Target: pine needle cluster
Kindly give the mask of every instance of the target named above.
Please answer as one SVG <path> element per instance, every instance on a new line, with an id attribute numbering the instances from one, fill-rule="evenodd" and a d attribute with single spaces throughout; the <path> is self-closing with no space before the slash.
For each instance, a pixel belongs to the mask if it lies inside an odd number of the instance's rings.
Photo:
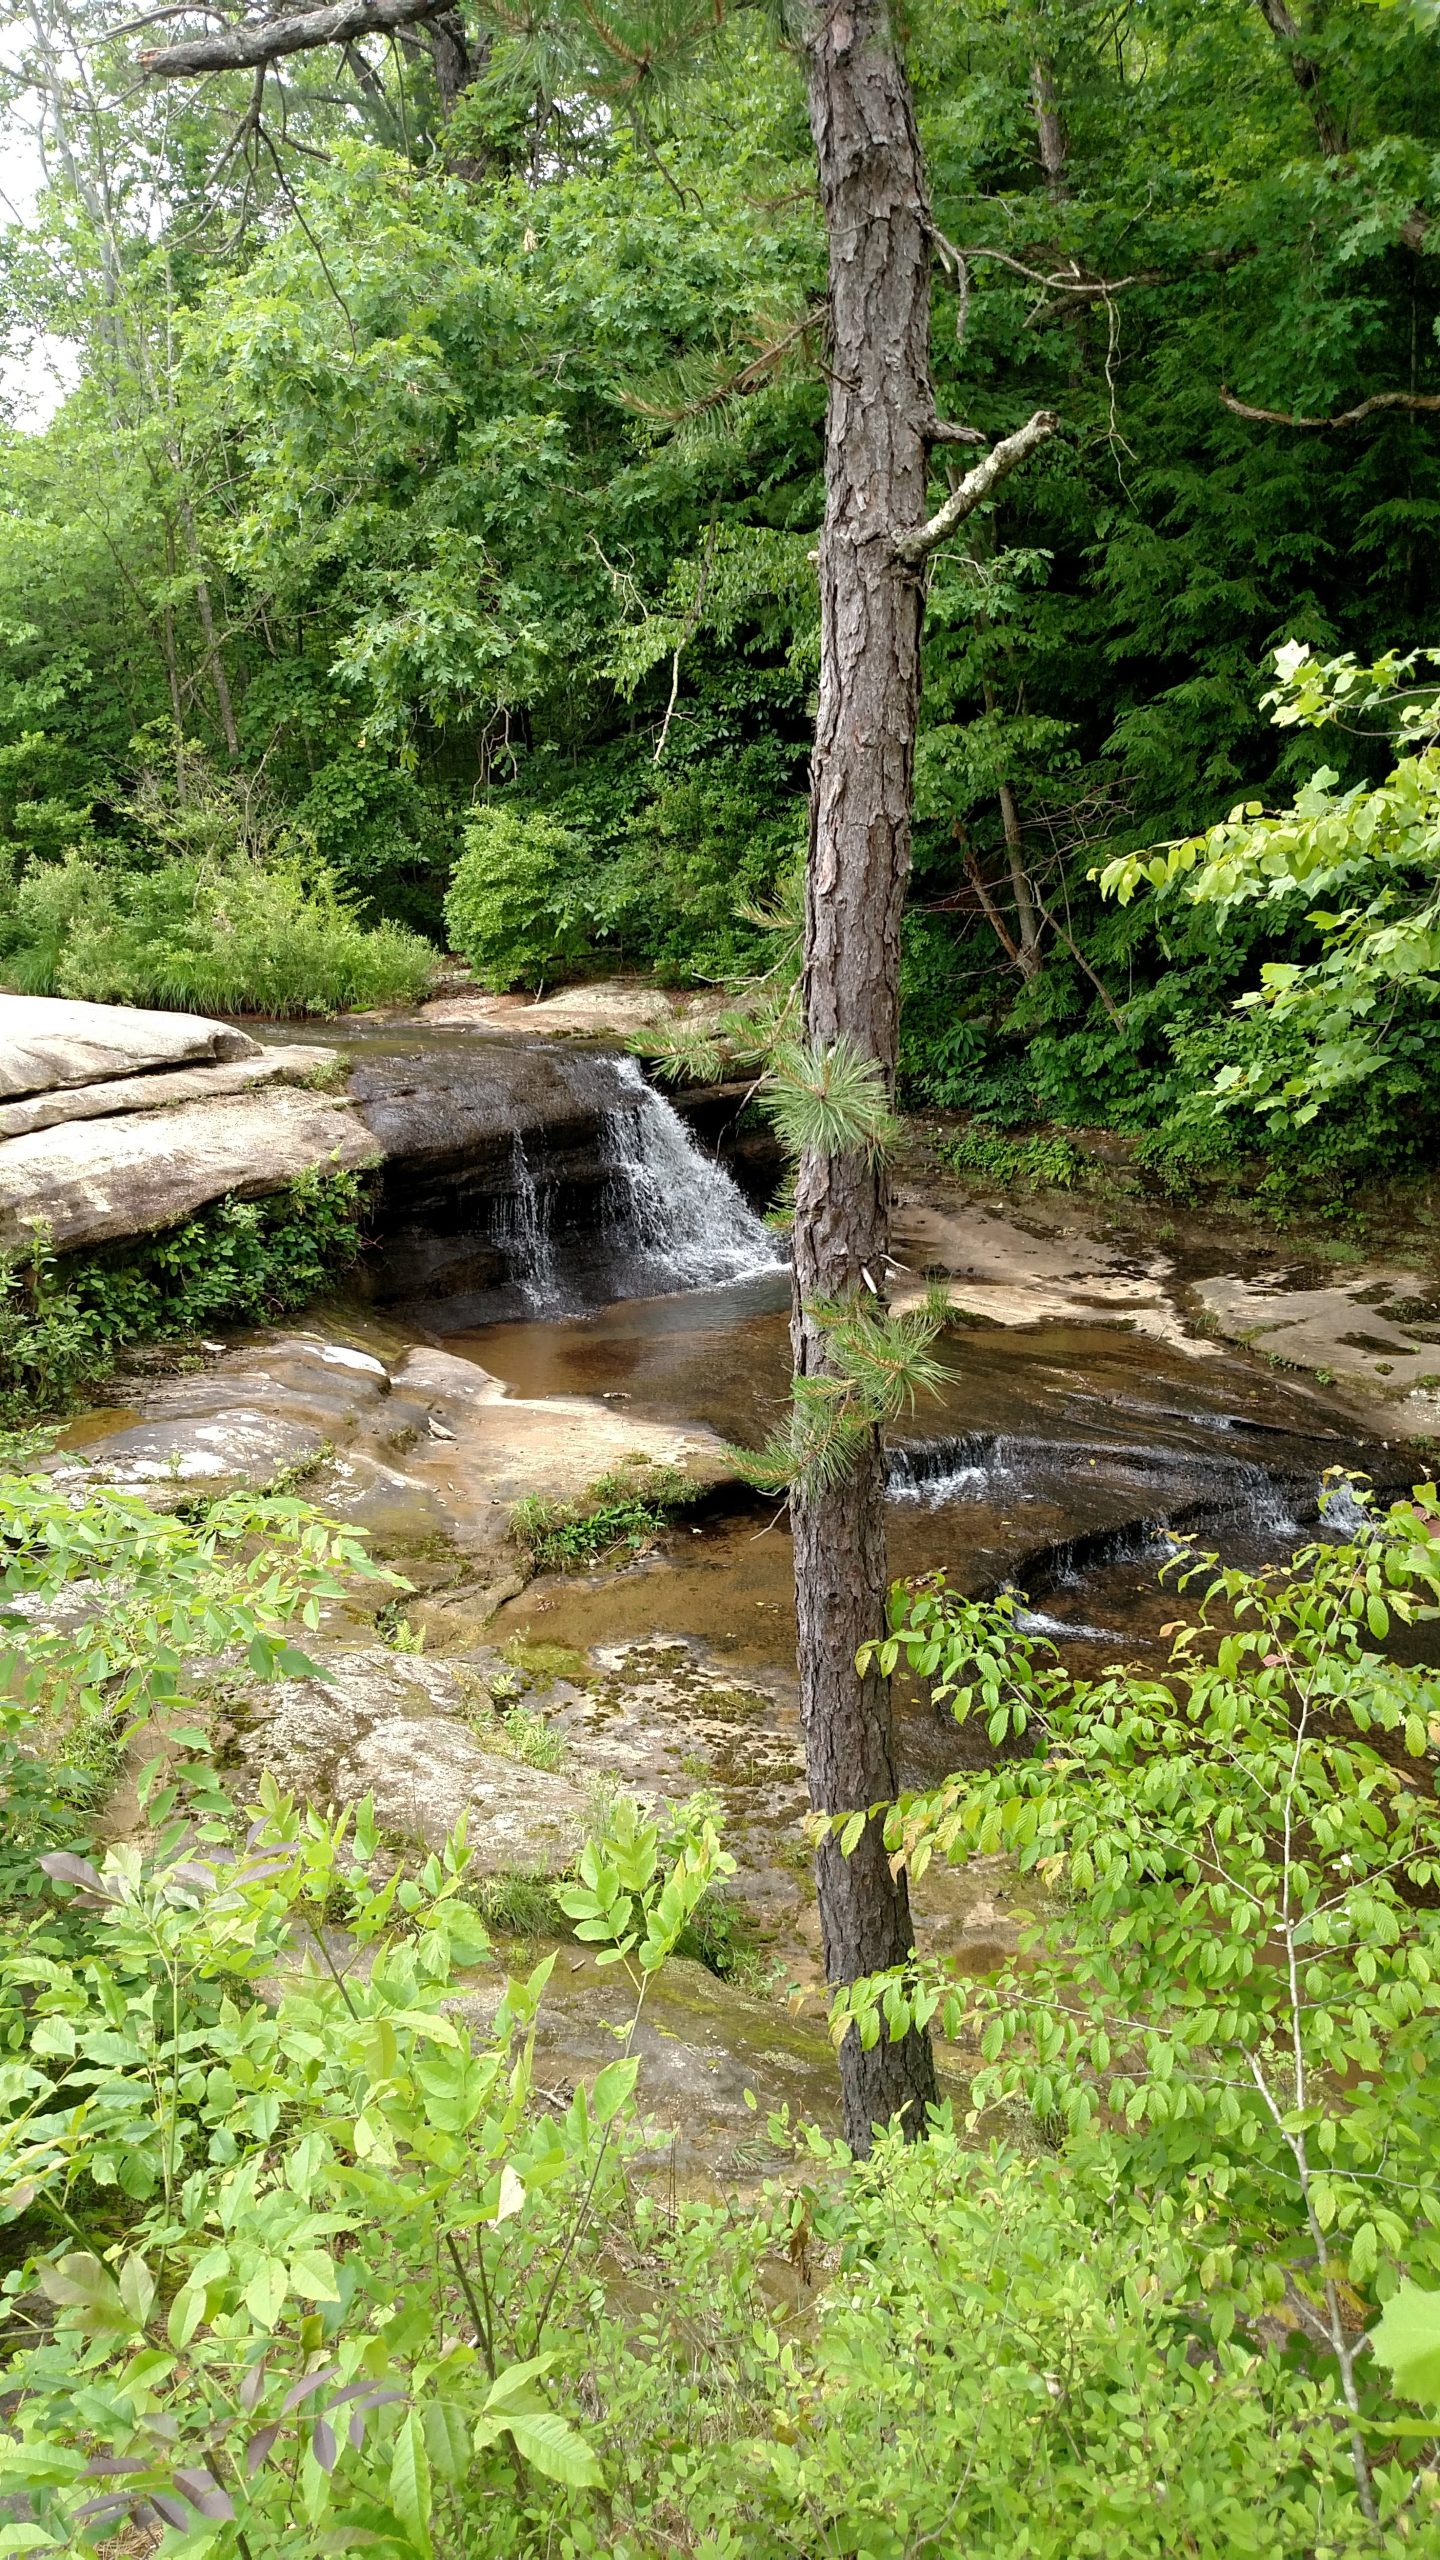
<path id="1" fill-rule="evenodd" d="M 827 1365 L 823 1371 L 795 1376 L 787 1416 L 760 1451 L 732 1449 L 729 1453 L 744 1479 L 765 1492 L 824 1491 L 843 1481 L 871 1444 L 873 1434 L 913 1410 L 918 1394 L 938 1391 L 946 1372 L 932 1349 L 948 1322 L 950 1311 L 944 1289 L 934 1289 L 921 1306 L 901 1314 L 850 1304 L 817 1303 L 808 1310 L 825 1338 Z"/>

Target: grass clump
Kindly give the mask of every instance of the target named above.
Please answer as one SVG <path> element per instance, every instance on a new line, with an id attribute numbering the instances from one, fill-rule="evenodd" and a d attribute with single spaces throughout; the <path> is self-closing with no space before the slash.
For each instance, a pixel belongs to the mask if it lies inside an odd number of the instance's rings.
<path id="1" fill-rule="evenodd" d="M 1083 1185 L 1089 1171 L 1086 1157 L 1062 1132 L 1037 1133 L 1020 1140 L 977 1121 L 957 1135 L 937 1141 L 935 1153 L 950 1171 L 977 1176 L 1007 1188 L 1072 1190 Z"/>
<path id="2" fill-rule="evenodd" d="M 35 864 L 11 895 L 0 918 L 0 977 L 18 992 L 212 1012 L 323 1014 L 423 997 L 435 969 L 435 953 L 422 938 L 389 920 L 367 927 L 329 870 L 288 860 L 266 867 L 242 855 L 162 861 L 153 871 L 122 870 L 74 851 L 63 863 Z"/>
<path id="3" fill-rule="evenodd" d="M 493 1693 L 479 1682 L 467 1680 L 462 1685 L 465 1716 L 483 1747 L 535 1769 L 554 1772 L 563 1765 L 567 1754 L 564 1737 L 541 1712 L 525 1703 L 523 1699 L 498 1690 Z"/>
<path id="4" fill-rule="evenodd" d="M 215 1324 L 266 1320 L 304 1305 L 351 1267 L 360 1252 L 367 1190 L 361 1175 L 340 1168 L 303 1175 L 285 1190 L 257 1202 L 225 1198 L 169 1231 L 121 1249 L 56 1258 L 41 1237 L 27 1254 L 0 1258 L 0 1419 L 17 1421 L 32 1413 L 63 1412 L 103 1382 L 126 1347 L 167 1338 L 184 1338 Z"/>
<path id="5" fill-rule="evenodd" d="M 566 1505 L 532 1495 L 511 1507 L 511 1528 L 537 1570 L 571 1571 L 624 1551 L 637 1553 L 665 1529 L 678 1511 L 696 1500 L 700 1489 L 677 1469 L 637 1458 L 601 1475 L 590 1484 L 576 1503 Z"/>
<path id="6" fill-rule="evenodd" d="M 569 1938 L 573 1928 L 557 1901 L 555 1881 L 527 1871 L 513 1871 L 474 1881 L 467 1896 L 488 1931 L 496 1936 L 530 1941 L 546 1937 Z"/>

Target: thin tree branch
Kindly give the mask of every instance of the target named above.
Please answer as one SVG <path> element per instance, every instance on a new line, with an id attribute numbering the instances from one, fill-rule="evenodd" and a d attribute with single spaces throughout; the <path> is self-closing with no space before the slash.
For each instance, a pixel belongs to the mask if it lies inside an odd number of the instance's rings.
<path id="1" fill-rule="evenodd" d="M 926 441 L 932 444 L 967 445 L 983 445 L 987 440 L 982 430 L 955 422 L 933 417 L 925 425 L 923 431 Z"/>
<path id="2" fill-rule="evenodd" d="M 1421 394 L 1393 391 L 1371 395 L 1348 411 L 1330 416 L 1309 416 L 1277 411 L 1242 402 L 1222 386 L 1218 394 L 1221 405 L 1233 414 L 1249 421 L 1306 430 L 1339 430 L 1358 423 L 1371 414 L 1383 411 L 1440 412 L 1440 394 Z"/>
<path id="3" fill-rule="evenodd" d="M 444 13 L 454 0 L 333 0 L 333 5 L 228 28 L 224 32 L 192 38 L 175 45 L 140 53 L 139 64 L 149 78 L 168 78 L 235 69 L 251 69 L 296 52 L 349 43 L 369 33 L 388 32 Z"/>
<path id="4" fill-rule="evenodd" d="M 894 540 L 894 554 L 904 564 L 918 566 L 966 520 L 1004 478 L 1058 431 L 1061 422 L 1056 411 L 1040 410 L 975 465 L 932 518 Z"/>

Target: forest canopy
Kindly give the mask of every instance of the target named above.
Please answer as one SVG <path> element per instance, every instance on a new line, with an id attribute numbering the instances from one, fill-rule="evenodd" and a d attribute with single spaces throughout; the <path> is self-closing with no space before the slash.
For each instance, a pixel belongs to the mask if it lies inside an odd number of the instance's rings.
<path id="1" fill-rule="evenodd" d="M 92 0 L 18 31 L 7 76 L 12 132 L 40 136 L 35 218 L 7 232 L 2 282 L 11 352 L 67 346 L 79 379 L 42 432 L 18 416 L 0 443 L 0 967 L 15 986 L 145 1000 L 323 1007 L 414 992 L 447 939 L 496 986 L 633 966 L 679 983 L 742 978 L 763 946 L 749 915 L 782 888 L 802 852 L 818 643 L 826 263 L 802 84 L 781 22 L 742 12 L 703 51 L 611 89 L 547 18 L 456 41 L 417 28 L 194 83 L 139 76 L 136 47 L 169 39 Z M 936 405 L 989 439 L 1048 406 L 1062 430 L 930 564 L 902 1060 L 910 1099 L 1017 1123 L 1046 1118 L 1138 1128 L 1173 1166 L 1264 1144 L 1284 1171 L 1293 1115 L 1213 1110 L 1216 1076 L 1247 1090 L 1254 1018 L 1231 1008 L 1267 968 L 1318 965 L 1325 947 L 1305 893 L 1217 910 L 1177 895 L 1106 901 L 1097 874 L 1302 790 L 1323 762 L 1342 793 L 1378 783 L 1392 763 L 1384 722 L 1275 726 L 1264 703 L 1277 648 L 1368 665 L 1430 642 L 1437 481 L 1436 34 L 1426 10 L 1343 0 L 1312 30 L 1258 0 L 1026 9 L 918 7 L 907 40 L 935 212 Z M 1327 1094 L 1311 1131 L 1340 1176 L 1434 1151 L 1435 1031 L 1424 977 L 1390 998 L 1383 1069 Z M 244 948 L 293 933 L 350 951 L 307 988 Z M 175 948 L 200 875 L 220 883 L 226 952 Z"/>

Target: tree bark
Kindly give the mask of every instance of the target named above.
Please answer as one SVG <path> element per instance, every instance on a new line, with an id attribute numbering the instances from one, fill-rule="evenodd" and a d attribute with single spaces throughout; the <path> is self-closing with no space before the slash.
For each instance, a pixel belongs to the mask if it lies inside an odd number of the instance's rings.
<path id="1" fill-rule="evenodd" d="M 825 519 L 819 550 L 823 654 L 812 778 L 804 988 L 807 1039 L 819 1045 L 846 1038 L 894 1081 L 898 1050 L 900 922 L 909 864 L 914 741 L 919 699 L 923 568 L 898 556 L 895 538 L 925 520 L 927 424 L 934 414 L 929 362 L 929 209 L 909 90 L 883 0 L 821 0 L 806 34 L 809 105 L 829 247 L 830 358 Z M 859 1810 L 895 1796 L 888 1684 L 856 1671 L 857 1648 L 883 1630 L 886 1589 L 883 1456 L 877 1431 L 861 1463 L 838 1486 L 797 1489 L 792 1505 L 802 1698 L 811 1804 L 826 1811 Z M 889 1217 L 888 1174 L 858 1153 L 833 1158 L 806 1151 L 797 1180 L 792 1347 L 798 1374 L 824 1370 L 827 1340 L 809 1311 L 814 1303 L 883 1294 Z M 816 1864 L 827 1978 L 834 1985 L 903 1961 L 913 1944 L 906 1878 L 891 1876 L 877 1819 L 848 1859 L 827 1842 Z M 918 2137 L 937 2088 L 928 2034 L 916 2032 L 864 2052 L 852 2029 L 839 2053 L 845 2132 L 854 2150 L 869 2152 L 873 2126 L 897 2116 Z"/>

